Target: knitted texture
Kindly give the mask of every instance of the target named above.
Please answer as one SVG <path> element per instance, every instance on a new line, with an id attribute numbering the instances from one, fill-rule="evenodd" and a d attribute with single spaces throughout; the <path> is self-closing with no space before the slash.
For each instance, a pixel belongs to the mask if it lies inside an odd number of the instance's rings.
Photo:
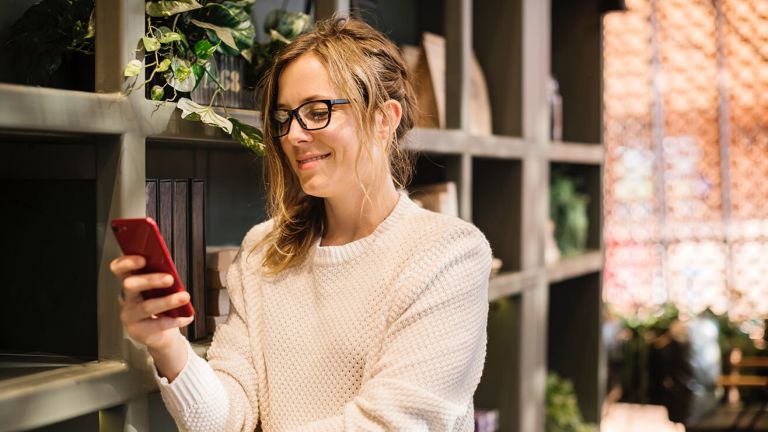
<path id="1" fill-rule="evenodd" d="M 492 254 L 484 235 L 470 223 L 421 209 L 403 194 L 394 210 L 371 235 L 342 246 L 314 246 L 304 263 L 271 278 L 261 273 L 262 251 L 254 248 L 272 227 L 271 221 L 256 226 L 245 236 L 240 253 L 227 274 L 231 308 L 229 319 L 215 333 L 206 361 L 190 353 L 188 364 L 171 384 L 158 377 L 161 394 L 180 429 L 195 431 L 253 431 L 259 424 L 263 431 L 340 431 L 344 430 L 473 431 L 473 396 L 482 372 L 486 349 L 487 287 Z"/>

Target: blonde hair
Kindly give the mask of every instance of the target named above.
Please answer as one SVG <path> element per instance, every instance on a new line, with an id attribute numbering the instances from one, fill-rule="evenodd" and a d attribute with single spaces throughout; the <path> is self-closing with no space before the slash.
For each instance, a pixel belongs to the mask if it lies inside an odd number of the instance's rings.
<path id="1" fill-rule="evenodd" d="M 266 148 L 264 173 L 267 187 L 269 217 L 274 221 L 274 228 L 257 247 L 267 245 L 263 262 L 268 274 L 274 274 L 303 261 L 312 245 L 324 232 L 325 216 L 324 199 L 304 194 L 298 179 L 282 151 L 279 138 L 275 138 L 269 116 L 277 101 L 279 76 L 286 66 L 306 53 L 313 53 L 328 70 L 332 85 L 348 99 L 356 120 L 362 146 L 369 152 L 368 144 L 373 141 L 377 115 L 385 114 L 385 104 L 392 99 L 399 102 L 402 108 L 402 117 L 396 129 L 390 128 L 385 150 L 389 160 L 389 173 L 398 188 L 405 188 L 411 179 L 412 165 L 409 155 L 400 146 L 406 133 L 415 125 L 416 101 L 406 66 L 398 48 L 382 34 L 362 21 L 342 17 L 318 22 L 312 31 L 301 36 L 281 50 L 262 82 L 263 96 L 261 104 Z"/>

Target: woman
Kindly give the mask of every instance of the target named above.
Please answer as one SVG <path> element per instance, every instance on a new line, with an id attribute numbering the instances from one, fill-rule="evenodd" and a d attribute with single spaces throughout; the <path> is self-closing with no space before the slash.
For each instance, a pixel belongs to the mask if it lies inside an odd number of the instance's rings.
<path id="1" fill-rule="evenodd" d="M 170 285 L 168 274 L 128 275 L 145 264 L 140 256 L 124 256 L 112 262 L 112 272 L 125 279 L 121 318 L 130 337 L 146 345 L 155 363 L 158 384 L 168 409 L 182 429 L 207 431 L 254 430 L 259 424 L 264 431 L 357 430 L 473 430 L 473 395 L 480 378 L 485 357 L 488 278 L 492 253 L 481 232 L 466 222 L 420 209 L 400 190 L 406 185 L 409 169 L 399 144 L 414 122 L 415 101 L 403 60 L 394 44 L 369 26 L 356 20 L 340 19 L 318 23 L 315 30 L 297 39 L 281 52 L 264 82 L 264 135 L 270 138 L 266 157 L 270 220 L 250 229 L 227 276 L 232 311 L 226 323 L 216 330 L 206 361 L 196 356 L 177 329 L 189 324 L 192 318 L 158 318 L 154 315 L 190 301 L 187 292 L 143 301 L 141 291 Z"/>

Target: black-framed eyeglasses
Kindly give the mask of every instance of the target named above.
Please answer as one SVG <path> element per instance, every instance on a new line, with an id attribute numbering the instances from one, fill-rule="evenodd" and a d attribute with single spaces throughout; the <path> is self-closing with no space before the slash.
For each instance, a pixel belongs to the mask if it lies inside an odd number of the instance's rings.
<path id="1" fill-rule="evenodd" d="M 279 109 L 272 111 L 270 116 L 274 137 L 280 137 L 285 136 L 289 131 L 294 116 L 303 129 L 310 131 L 322 129 L 329 125 L 331 118 L 332 109 L 333 105 L 350 104 L 349 100 L 345 99 L 332 99 L 330 100 L 318 100 L 308 101 L 291 110 Z"/>

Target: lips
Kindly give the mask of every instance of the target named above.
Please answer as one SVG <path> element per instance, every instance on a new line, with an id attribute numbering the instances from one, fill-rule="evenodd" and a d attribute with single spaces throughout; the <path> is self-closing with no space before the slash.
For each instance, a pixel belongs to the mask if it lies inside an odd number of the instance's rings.
<path id="1" fill-rule="evenodd" d="M 312 167 L 316 165 L 320 161 L 329 157 L 330 153 L 327 154 L 317 155 L 306 157 L 302 159 L 297 159 L 298 169 L 307 169 Z"/>

